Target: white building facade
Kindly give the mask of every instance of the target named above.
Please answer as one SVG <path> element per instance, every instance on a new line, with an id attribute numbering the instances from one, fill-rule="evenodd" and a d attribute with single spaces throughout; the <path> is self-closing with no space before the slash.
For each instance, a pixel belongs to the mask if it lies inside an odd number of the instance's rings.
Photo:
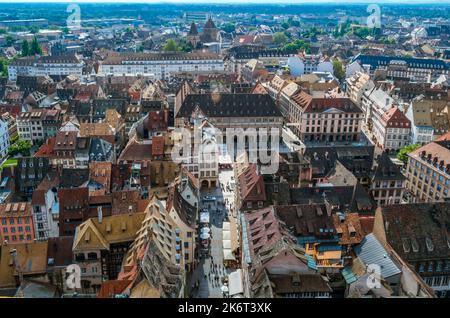
<path id="1" fill-rule="evenodd" d="M 0 162 L 1 162 L 6 158 L 8 153 L 8 149 L 10 145 L 10 138 L 9 134 L 8 125 L 6 121 L 0 120 Z"/>
<path id="2" fill-rule="evenodd" d="M 198 73 L 224 71 L 225 68 L 223 58 L 216 54 L 208 52 L 195 52 L 193 53 L 162 53 L 124 54 L 117 56 L 112 56 L 105 59 L 99 67 L 98 73 L 112 75 L 135 74 L 151 77 L 157 80 L 162 79 L 169 79 L 176 74 L 185 72 L 197 74 Z"/>
<path id="3" fill-rule="evenodd" d="M 75 55 L 71 56 L 45 56 L 37 58 L 22 58 L 12 62 L 8 67 L 8 72 L 9 80 L 15 81 L 19 75 L 30 76 L 66 76 L 71 75 L 82 76 L 84 64 L 82 60 Z"/>

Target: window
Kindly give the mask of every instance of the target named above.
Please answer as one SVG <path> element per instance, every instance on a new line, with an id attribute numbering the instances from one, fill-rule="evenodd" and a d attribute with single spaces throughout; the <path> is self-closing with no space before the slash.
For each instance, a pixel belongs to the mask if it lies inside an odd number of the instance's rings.
<path id="1" fill-rule="evenodd" d="M 88 253 L 88 259 L 91 260 L 96 260 L 97 258 L 97 253 L 93 252 L 89 252 L 91 253 Z"/>

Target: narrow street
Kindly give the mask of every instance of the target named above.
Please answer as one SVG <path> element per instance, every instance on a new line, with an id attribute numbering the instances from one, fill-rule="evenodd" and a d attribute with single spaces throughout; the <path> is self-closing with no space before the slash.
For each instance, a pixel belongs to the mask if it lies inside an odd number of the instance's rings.
<path id="1" fill-rule="evenodd" d="M 229 206 L 221 204 L 227 199 L 232 205 L 233 191 L 226 191 L 226 186 L 233 174 L 233 170 L 228 171 L 224 171 L 219 174 L 219 181 L 225 190 L 223 192 L 221 186 L 214 189 L 202 189 L 201 194 L 201 200 L 200 209 L 206 208 L 210 213 L 210 223 L 211 235 L 210 256 L 204 256 L 203 249 L 199 246 L 199 253 L 203 254 L 201 258 L 198 266 L 191 275 L 188 286 L 192 292 L 190 297 L 197 298 L 222 298 L 223 294 L 221 289 L 222 285 L 222 279 L 228 276 L 231 271 L 226 269 L 223 264 L 223 249 L 222 238 L 223 223 L 229 215 Z M 215 200 L 203 200 L 206 195 L 215 197 Z M 198 288 L 192 288 L 197 281 L 198 283 Z"/>

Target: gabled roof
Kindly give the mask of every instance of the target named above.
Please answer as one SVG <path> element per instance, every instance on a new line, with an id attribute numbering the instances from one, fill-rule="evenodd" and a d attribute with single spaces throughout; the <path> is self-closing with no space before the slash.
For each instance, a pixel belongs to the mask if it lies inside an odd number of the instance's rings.
<path id="1" fill-rule="evenodd" d="M 134 139 L 131 139 L 127 144 L 125 148 L 120 155 L 119 161 L 131 161 L 129 162 L 137 161 L 141 161 L 145 160 L 150 161 L 152 158 L 152 144 L 146 143 L 140 143 Z"/>
<path id="2" fill-rule="evenodd" d="M 266 196 L 263 177 L 262 175 L 258 174 L 257 170 L 257 166 L 254 164 L 250 164 L 245 170 L 238 178 L 240 194 L 241 201 L 266 201 Z"/>
<path id="3" fill-rule="evenodd" d="M 382 120 L 386 122 L 386 126 L 388 127 L 405 128 L 409 128 L 410 126 L 410 121 L 405 115 L 397 106 L 393 106 L 387 111 L 382 115 Z"/>
<path id="4" fill-rule="evenodd" d="M 395 164 L 392 161 L 386 152 L 383 152 L 376 160 L 376 166 L 373 175 L 373 180 L 406 180 L 405 176 L 401 173 L 400 168 Z"/>
<path id="5" fill-rule="evenodd" d="M 145 213 L 135 213 L 133 214 L 125 214 L 103 217 L 100 223 L 98 218 L 90 218 L 77 227 L 74 240 L 73 250 L 90 250 L 94 249 L 105 250 L 109 250 L 111 243 L 130 242 L 134 240 L 137 232 L 141 226 Z"/>

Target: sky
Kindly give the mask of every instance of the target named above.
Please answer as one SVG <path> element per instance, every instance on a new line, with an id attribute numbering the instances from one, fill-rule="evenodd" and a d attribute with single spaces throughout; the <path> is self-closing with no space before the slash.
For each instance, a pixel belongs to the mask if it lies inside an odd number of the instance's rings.
<path id="1" fill-rule="evenodd" d="M 289 4 L 312 3 L 411 3 L 432 3 L 436 4 L 437 0 L 0 0 L 0 3 L 14 3 L 45 2 L 49 3 L 54 2 L 70 3 L 68 2 L 79 3 L 106 3 L 110 2 L 119 3 L 117 2 L 126 3 L 196 3 L 219 3 L 223 4 L 230 3 L 245 3 L 243 4 L 254 3 L 279 4 Z M 450 3 L 450 0 L 439 0 L 438 3 Z"/>

